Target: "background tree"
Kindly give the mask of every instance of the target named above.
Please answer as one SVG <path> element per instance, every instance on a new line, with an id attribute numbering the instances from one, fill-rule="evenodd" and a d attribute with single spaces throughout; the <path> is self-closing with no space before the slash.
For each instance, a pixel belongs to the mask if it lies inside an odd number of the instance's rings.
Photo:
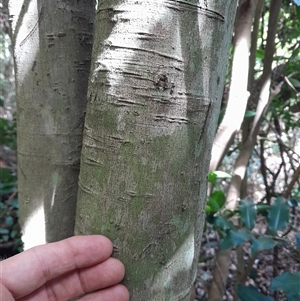
<path id="1" fill-rule="evenodd" d="M 289 124 L 294 117 L 289 114 L 289 121 L 286 125 L 280 118 L 280 114 L 274 114 L 274 103 L 281 99 L 283 90 L 282 86 L 284 82 L 289 83 L 288 76 L 284 77 L 284 67 L 290 64 L 291 57 L 295 58 L 295 53 L 291 52 L 286 56 L 273 56 L 275 52 L 282 52 L 282 47 L 288 46 L 279 43 L 280 39 L 278 34 L 281 29 L 276 29 L 277 25 L 281 28 L 281 23 L 277 24 L 279 19 L 284 24 L 284 11 L 288 6 L 290 10 L 295 12 L 295 6 L 288 2 L 283 5 L 281 1 L 265 1 L 265 8 L 261 2 L 242 0 L 240 2 L 235 24 L 234 49 L 232 60 L 231 79 L 229 89 L 229 96 L 224 115 L 216 136 L 212 153 L 211 171 L 217 168 L 230 149 L 235 148 L 233 135 L 237 129 L 242 129 L 242 138 L 238 147 L 237 155 L 232 171 L 232 178 L 228 187 L 225 208 L 230 212 L 227 217 L 231 216 L 234 211 L 238 209 L 240 197 L 253 196 L 253 191 L 248 191 L 246 185 L 242 186 L 243 180 L 246 184 L 247 178 L 246 172 L 253 150 L 260 152 L 260 163 L 263 180 L 267 192 L 261 199 L 262 204 L 271 204 L 271 198 L 282 194 L 285 198 L 290 197 L 289 189 L 276 189 L 276 182 L 282 167 L 286 165 L 287 159 L 293 168 L 294 176 L 289 176 L 285 171 L 286 185 L 289 187 L 293 186 L 299 176 L 295 165 L 296 161 L 290 157 L 293 152 L 281 139 L 282 127 L 291 130 Z M 213 280 L 209 290 L 209 301 L 223 300 L 230 264 L 231 248 L 220 248 L 217 254 L 213 276 Z M 266 166 L 266 155 L 264 151 L 265 140 L 272 135 L 272 131 L 280 141 L 279 148 L 283 166 L 273 172 L 273 181 L 271 187 Z M 237 267 L 236 284 L 247 281 L 247 268 L 252 268 L 251 257 L 245 266 L 244 261 L 244 252 L 240 243 L 236 245 Z M 263 61 L 257 60 L 260 48 L 264 52 Z M 298 41 L 292 39 L 292 50 L 299 52 L 299 48 L 294 45 Z M 293 24 L 296 31 L 298 21 L 294 13 Z M 242 73 L 237 76 L 238 72 L 236 67 L 243 65 Z M 249 45 L 251 28 L 253 28 L 251 46 Z M 242 128 L 241 123 L 243 116 L 249 116 L 244 119 Z M 263 42 L 257 47 L 258 38 Z M 260 149 L 256 147 L 258 139 L 260 143 Z M 284 106 L 287 110 L 288 104 L 285 100 Z M 296 90 L 293 85 L 289 85 L 294 91 Z M 259 26 L 259 19 L 264 21 Z M 247 98 L 247 88 L 250 92 Z M 268 21 L 266 30 L 265 21 Z M 239 117 L 234 117 L 237 112 Z M 270 126 L 274 122 L 276 126 Z M 239 297 L 235 295 L 235 301 Z M 244 236 L 245 241 L 249 240 Z M 246 45 L 243 49 L 241 45 Z M 259 36 L 259 27 L 261 32 Z M 248 107 L 246 112 L 246 103 Z M 288 22 L 292 22 L 290 18 Z"/>
<path id="2" fill-rule="evenodd" d="M 61 1 L 57 2 L 49 1 L 10 1 L 10 14 L 12 18 L 12 43 L 14 48 L 17 100 L 18 189 L 20 208 L 20 218 L 23 234 L 23 239 L 26 249 L 37 244 L 59 240 L 73 235 L 74 231 L 77 190 L 80 156 L 87 87 L 91 59 L 92 43 L 93 39 L 94 1 Z"/>

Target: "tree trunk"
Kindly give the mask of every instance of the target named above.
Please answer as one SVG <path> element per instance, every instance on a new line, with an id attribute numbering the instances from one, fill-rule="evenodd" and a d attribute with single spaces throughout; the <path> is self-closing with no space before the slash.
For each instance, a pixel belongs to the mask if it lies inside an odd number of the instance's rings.
<path id="1" fill-rule="evenodd" d="M 172 301 L 189 300 L 189 291 L 195 277 L 204 217 L 204 206 L 206 199 L 206 181 L 211 148 L 217 122 L 226 69 L 228 52 L 237 1 L 210 1 L 208 8 L 205 1 L 185 1 L 150 0 L 138 1 L 128 0 L 100 1 L 96 16 L 95 37 L 82 151 L 76 222 L 76 234 L 102 233 L 112 239 L 115 246 L 115 255 L 125 263 L 126 269 L 125 283 L 130 290 L 132 301 L 149 300 L 156 301 L 167 300 Z"/>
<path id="2" fill-rule="evenodd" d="M 282 0 L 272 0 L 270 6 L 270 13 L 268 27 L 268 31 L 263 73 L 257 84 L 257 91 L 250 96 L 256 98 L 257 102 L 256 114 L 253 121 L 251 130 L 245 142 L 242 146 L 239 154 L 233 169 L 233 176 L 230 183 L 226 199 L 226 208 L 232 211 L 236 209 L 240 195 L 242 181 L 245 175 L 250 155 L 256 143 L 258 133 L 263 117 L 267 110 L 270 103 L 274 97 L 274 92 L 270 91 L 271 64 L 272 62 L 275 49 L 275 39 L 276 27 Z M 231 259 L 230 260 L 231 249 L 226 250 L 219 250 L 217 254 L 215 265 L 213 273 L 214 277 L 209 292 L 209 296 L 208 301 L 221 301 L 225 292 L 226 286 L 224 282 L 228 275 L 228 271 Z M 222 277 L 215 277 L 219 273 L 220 267 L 222 267 Z M 221 280 L 223 284 L 219 284 Z"/>
<path id="3" fill-rule="evenodd" d="M 16 70 L 17 91 L 18 177 L 18 189 L 20 205 L 20 218 L 23 230 L 23 238 L 26 248 L 42 243 L 58 240 L 73 235 L 74 229 L 77 191 L 84 113 L 86 105 L 86 96 L 92 46 L 92 36 L 95 5 L 94 1 L 18 1 L 10 0 L 10 14 L 13 18 L 12 26 L 14 51 Z"/>
<path id="4" fill-rule="evenodd" d="M 245 113 L 249 93 L 247 90 L 249 66 L 249 53 L 251 37 L 252 19 L 258 0 L 242 0 L 239 6 L 237 13 L 235 25 L 235 32 L 233 44 L 234 48 L 232 63 L 231 79 L 229 93 L 228 101 L 223 119 L 219 127 L 213 144 L 212 155 L 212 159 L 210 163 L 210 171 L 214 171 L 219 167 L 231 144 L 236 133 L 240 129 Z"/>

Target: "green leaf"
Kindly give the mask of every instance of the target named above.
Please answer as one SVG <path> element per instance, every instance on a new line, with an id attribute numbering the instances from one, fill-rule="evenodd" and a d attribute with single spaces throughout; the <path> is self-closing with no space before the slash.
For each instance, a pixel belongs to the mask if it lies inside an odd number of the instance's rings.
<path id="1" fill-rule="evenodd" d="M 288 301 L 299 301 L 300 297 L 299 299 L 300 295 L 298 294 L 287 292 L 285 292 L 285 294 L 287 298 Z"/>
<path id="2" fill-rule="evenodd" d="M 210 172 L 208 175 L 208 182 L 215 184 L 216 183 L 216 179 L 221 178 L 231 178 L 231 175 L 225 172 L 221 171 L 213 171 L 215 172 Z"/>
<path id="3" fill-rule="evenodd" d="M 0 228 L 0 234 L 8 234 L 9 232 L 9 230 L 8 229 Z"/>
<path id="4" fill-rule="evenodd" d="M 20 245 L 17 249 L 18 252 L 20 253 L 24 251 L 23 246 L 23 245 L 24 244 Z"/>
<path id="5" fill-rule="evenodd" d="M 238 285 L 237 290 L 237 294 L 241 301 L 274 301 L 274 299 L 270 297 L 264 295 L 259 292 L 256 287 L 250 286 Z"/>
<path id="6" fill-rule="evenodd" d="M 10 200 L 6 202 L 7 204 L 15 208 L 16 209 L 20 208 L 19 207 L 18 199 L 12 199 L 14 200 Z"/>
<path id="7" fill-rule="evenodd" d="M 206 222 L 212 225 L 215 223 L 215 219 L 216 217 L 212 215 L 208 214 L 206 216 Z M 206 224 L 205 225 L 206 227 Z"/>
<path id="8" fill-rule="evenodd" d="M 5 219 L 5 224 L 8 226 L 12 226 L 14 224 L 14 220 L 13 217 L 9 216 L 8 215 Z"/>
<path id="9" fill-rule="evenodd" d="M 252 117 L 256 115 L 256 112 L 254 111 L 247 110 L 245 113 L 245 117 Z"/>
<path id="10" fill-rule="evenodd" d="M 269 209 L 270 209 L 270 205 L 268 205 L 263 203 L 260 203 L 256 204 L 256 209 L 257 213 L 262 215 L 266 217 L 267 217 Z"/>
<path id="11" fill-rule="evenodd" d="M 1 236 L 2 242 L 6 242 L 9 241 L 9 235 L 3 235 Z"/>
<path id="12" fill-rule="evenodd" d="M 254 280 L 258 277 L 259 273 L 258 275 L 258 270 L 257 269 L 252 267 L 250 270 L 249 275 L 250 278 Z"/>
<path id="13" fill-rule="evenodd" d="M 300 81 L 297 79 L 293 78 L 289 78 L 289 80 L 291 83 L 295 88 L 299 88 L 300 86 Z"/>
<path id="14" fill-rule="evenodd" d="M 231 175 L 225 172 L 221 171 L 215 171 L 213 172 L 217 177 L 218 178 L 231 178 Z"/>
<path id="15" fill-rule="evenodd" d="M 276 244 L 276 242 L 272 237 L 263 235 L 261 235 L 257 238 L 259 239 L 252 238 L 251 253 L 252 254 L 254 254 L 260 251 L 265 250 L 269 250 L 274 248 Z"/>
<path id="16" fill-rule="evenodd" d="M 223 216 L 218 216 L 214 219 L 214 223 L 213 223 L 215 226 L 220 228 L 224 230 L 232 230 L 234 229 L 234 225 L 231 221 L 227 219 Z"/>
<path id="17" fill-rule="evenodd" d="M 0 107 L 3 107 L 4 105 L 4 97 L 2 96 L 0 96 Z"/>
<path id="18" fill-rule="evenodd" d="M 11 238 L 15 238 L 18 234 L 19 233 L 15 230 L 12 230 L 10 234 Z"/>
<path id="19" fill-rule="evenodd" d="M 11 170 L 9 169 L 4 168 L 0 168 L 0 181 L 3 182 L 11 182 L 15 180 L 15 177 L 11 174 Z"/>
<path id="20" fill-rule="evenodd" d="M 4 130 L 8 125 L 8 120 L 4 119 L 5 118 L 0 118 L 0 130 Z"/>
<path id="21" fill-rule="evenodd" d="M 298 206 L 298 202 L 294 199 L 291 199 L 287 200 L 288 205 L 291 207 L 297 207 Z"/>
<path id="22" fill-rule="evenodd" d="M 224 192 L 220 190 L 213 192 L 209 198 L 209 200 L 206 206 L 206 213 L 208 214 L 212 214 L 212 215 L 219 211 L 223 206 L 225 204 L 226 198 Z"/>
<path id="23" fill-rule="evenodd" d="M 256 221 L 256 215 L 255 206 L 253 200 L 249 198 L 245 198 L 247 199 L 244 199 L 239 202 L 239 206 L 240 216 L 242 221 L 247 229 L 251 230 L 254 226 Z"/>
<path id="24" fill-rule="evenodd" d="M 264 57 L 264 51 L 261 49 L 257 49 L 256 52 L 256 57 L 259 59 L 263 59 Z"/>
<path id="25" fill-rule="evenodd" d="M 213 172 L 210 172 L 208 175 L 208 182 L 215 184 L 216 184 L 217 175 Z"/>
<path id="26" fill-rule="evenodd" d="M 270 230 L 271 234 L 275 235 L 278 230 L 284 230 L 288 222 L 289 218 L 289 211 L 287 202 L 282 198 L 280 197 L 279 196 L 271 206 L 268 215 L 268 229 Z"/>
<path id="27" fill-rule="evenodd" d="M 218 207 L 217 209 L 223 208 L 222 207 L 225 203 L 226 202 L 226 198 L 224 192 L 220 190 L 213 192 L 210 197 L 209 200 L 213 200 L 217 203 Z"/>
<path id="28" fill-rule="evenodd" d="M 211 215 L 213 215 L 215 212 L 211 206 L 207 205 L 206 206 L 205 208 L 206 214 Z"/>
<path id="29" fill-rule="evenodd" d="M 273 279 L 272 279 L 271 283 L 269 287 L 270 290 L 281 290 L 286 293 L 291 294 L 298 296 L 298 301 L 300 298 L 300 272 L 292 273 L 287 272 L 280 275 Z"/>
<path id="30" fill-rule="evenodd" d="M 6 212 L 7 211 L 7 207 L 6 204 L 4 204 L 1 200 L 0 203 L 0 218 L 2 218 Z"/>
<path id="31" fill-rule="evenodd" d="M 219 247 L 222 251 L 223 250 L 238 246 L 251 239 L 251 235 L 249 231 L 246 229 L 242 229 L 237 231 L 230 230 L 225 237 L 221 240 L 220 239 Z"/>

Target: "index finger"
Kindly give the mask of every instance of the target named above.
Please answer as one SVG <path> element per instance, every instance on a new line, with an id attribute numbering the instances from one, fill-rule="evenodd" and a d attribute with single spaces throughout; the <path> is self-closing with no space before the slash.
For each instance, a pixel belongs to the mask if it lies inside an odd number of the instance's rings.
<path id="1" fill-rule="evenodd" d="M 15 256 L 0 262 L 0 281 L 12 294 L 15 298 L 19 298 L 32 292 L 43 285 L 50 280 L 71 271 L 82 268 L 92 266 L 104 261 L 109 258 L 112 252 L 113 248 L 111 241 L 106 237 L 98 235 L 93 235 L 89 236 L 77 236 L 66 239 L 62 241 L 35 247 Z"/>

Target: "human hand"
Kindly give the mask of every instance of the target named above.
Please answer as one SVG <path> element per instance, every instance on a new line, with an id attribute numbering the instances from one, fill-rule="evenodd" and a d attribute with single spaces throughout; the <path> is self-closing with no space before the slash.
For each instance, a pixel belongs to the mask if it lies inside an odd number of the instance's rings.
<path id="1" fill-rule="evenodd" d="M 126 288 L 122 285 L 118 283 L 123 279 L 125 272 L 124 266 L 119 260 L 110 257 L 113 249 L 112 243 L 108 238 L 98 235 L 93 235 L 89 236 L 76 236 L 57 242 L 35 247 L 5 260 L 0 262 L 0 301 L 62 301 L 81 296 L 80 301 L 129 301 L 129 294 Z"/>

